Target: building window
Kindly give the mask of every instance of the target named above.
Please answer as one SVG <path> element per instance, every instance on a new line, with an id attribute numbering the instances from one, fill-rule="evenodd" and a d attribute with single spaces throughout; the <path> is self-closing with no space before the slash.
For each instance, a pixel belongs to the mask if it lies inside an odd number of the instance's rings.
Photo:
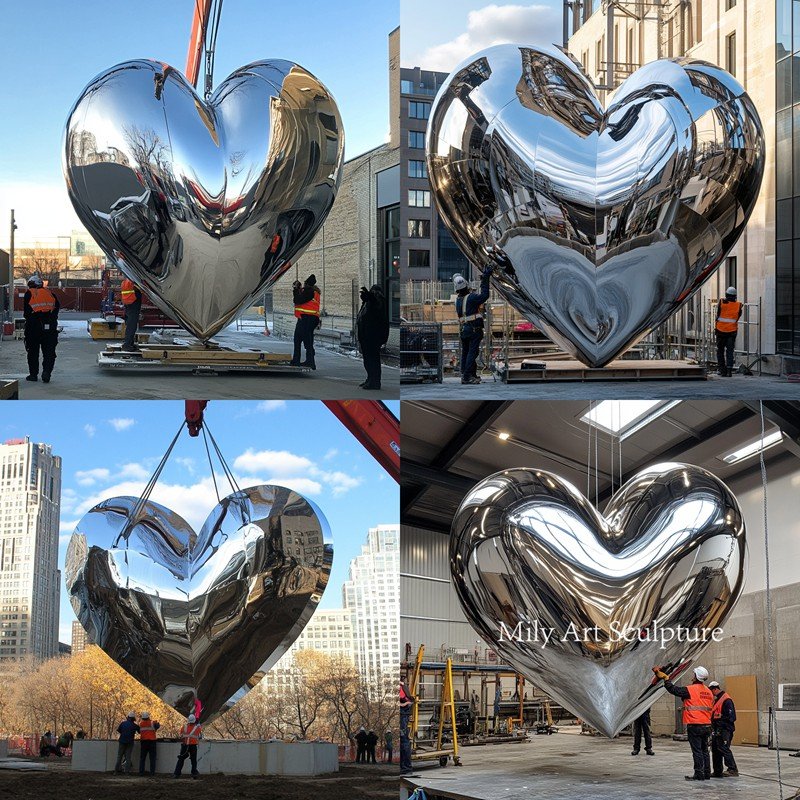
<path id="1" fill-rule="evenodd" d="M 428 178 L 427 163 L 422 160 L 410 160 L 408 163 L 408 178 L 415 178 L 424 179 Z"/>
<path id="2" fill-rule="evenodd" d="M 736 33 L 734 32 L 726 36 L 725 46 L 726 69 L 731 75 L 736 76 Z"/>
<path id="3" fill-rule="evenodd" d="M 440 281 L 452 281 L 454 274 L 470 275 L 470 263 L 458 247 L 440 217 L 437 226 L 437 269 L 436 279 Z"/>
<path id="4" fill-rule="evenodd" d="M 415 89 L 414 82 L 410 80 L 401 80 L 401 94 L 415 94 Z"/>
<path id="5" fill-rule="evenodd" d="M 430 220 L 424 219 L 408 219 L 408 236 L 411 238 L 430 238 Z"/>
<path id="6" fill-rule="evenodd" d="M 429 118 L 431 107 L 431 103 L 425 102 L 409 101 L 409 117 L 413 119 L 419 119 L 426 120 Z"/>
<path id="7" fill-rule="evenodd" d="M 426 268 L 430 267 L 430 250 L 409 250 L 409 267 Z"/>
<path id="8" fill-rule="evenodd" d="M 730 10 L 736 6 L 736 0 L 726 0 L 726 5 L 725 3 L 726 10 Z"/>
<path id="9" fill-rule="evenodd" d="M 431 203 L 431 192 L 428 190 L 412 190 L 414 189 L 408 191 L 408 205 L 412 207 L 429 208 Z"/>
<path id="10" fill-rule="evenodd" d="M 726 289 L 731 286 L 736 288 L 737 284 L 737 256 L 729 256 L 726 260 Z"/>
<path id="11" fill-rule="evenodd" d="M 410 148 L 415 149 L 425 149 L 425 132 L 417 131 L 409 131 L 408 143 Z"/>
<path id="12" fill-rule="evenodd" d="M 400 249 L 400 206 L 394 206 L 384 210 L 383 221 L 383 254 L 385 277 L 385 288 L 388 304 L 389 318 L 392 323 L 399 323 L 400 315 L 399 261 Z"/>

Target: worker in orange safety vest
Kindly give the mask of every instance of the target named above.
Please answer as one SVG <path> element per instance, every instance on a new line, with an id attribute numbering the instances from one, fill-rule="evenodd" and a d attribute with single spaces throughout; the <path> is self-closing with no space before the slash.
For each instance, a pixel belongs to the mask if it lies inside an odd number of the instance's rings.
<path id="1" fill-rule="evenodd" d="M 712 691 L 704 684 L 710 675 L 704 667 L 698 666 L 694 670 L 692 683 L 685 687 L 676 686 L 670 681 L 669 676 L 658 667 L 654 667 L 653 671 L 659 679 L 664 680 L 664 689 L 683 700 L 683 719 L 692 753 L 694 769 L 693 776 L 685 776 L 686 780 L 703 781 L 711 778 L 711 767 L 709 749 L 709 742 L 711 734 L 711 720 L 714 701 Z"/>
<path id="2" fill-rule="evenodd" d="M 28 371 L 27 381 L 38 382 L 40 351 L 42 359 L 42 382 L 49 383 L 56 359 L 56 350 L 58 342 L 58 316 L 60 305 L 58 298 L 49 288 L 44 287 L 43 282 L 39 276 L 33 276 L 27 281 L 28 288 L 23 297 L 23 313 L 25 321 L 24 340 L 27 353 Z"/>
<path id="3" fill-rule="evenodd" d="M 735 729 L 736 712 L 734 703 L 731 697 L 722 689 L 717 681 L 712 681 L 708 685 L 713 695 L 711 749 L 713 773 L 711 778 L 738 777 L 738 769 L 731 748 L 731 743 Z M 728 771 L 723 774 L 723 762 Z"/>
<path id="4" fill-rule="evenodd" d="M 199 774 L 197 768 L 197 748 L 199 741 L 202 737 L 202 726 L 198 723 L 194 714 L 190 714 L 187 719 L 187 723 L 183 725 L 180 731 L 181 742 L 182 742 L 173 777 L 177 778 L 181 775 L 183 766 L 187 757 L 191 759 L 191 776 L 196 779 Z"/>
<path id="5" fill-rule="evenodd" d="M 294 335 L 294 350 L 291 365 L 309 367 L 316 370 L 314 342 L 314 332 L 321 323 L 321 293 L 318 287 L 315 275 L 311 273 L 302 286 L 298 280 L 293 283 L 293 292 L 294 312 L 297 320 Z M 301 344 L 305 349 L 306 356 L 305 361 L 301 362 Z"/>
<path id="6" fill-rule="evenodd" d="M 150 763 L 150 776 L 154 775 L 156 770 L 156 757 L 157 731 L 160 727 L 160 723 L 151 719 L 149 712 L 145 711 L 141 713 L 139 725 L 140 748 L 139 775 L 145 775 L 145 762 L 148 755 Z"/>
<path id="7" fill-rule="evenodd" d="M 121 349 L 126 352 L 135 352 L 139 351 L 139 347 L 135 344 L 135 338 L 138 327 L 141 310 L 142 300 L 142 296 L 141 292 L 131 279 L 127 278 L 123 280 L 121 287 L 121 299 L 125 309 L 125 338 Z"/>
<path id="8" fill-rule="evenodd" d="M 742 314 L 743 304 L 737 301 L 737 289 L 731 285 L 726 291 L 726 298 L 719 301 L 715 330 L 717 346 L 718 374 L 724 377 L 732 377 L 735 343 L 738 331 L 738 322 Z"/>

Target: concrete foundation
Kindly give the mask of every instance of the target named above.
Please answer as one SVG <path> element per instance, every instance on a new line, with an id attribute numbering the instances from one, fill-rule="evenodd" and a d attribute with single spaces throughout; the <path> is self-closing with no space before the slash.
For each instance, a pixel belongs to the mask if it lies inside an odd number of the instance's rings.
<path id="1" fill-rule="evenodd" d="M 338 771 L 338 749 L 336 745 L 325 742 L 306 742 L 218 741 L 201 741 L 198 747 L 198 770 L 201 774 L 274 775 L 311 776 Z M 73 744 L 72 769 L 80 771 L 108 772 L 113 771 L 116 763 L 118 748 L 117 741 L 101 740 L 76 740 Z M 176 742 L 159 741 L 157 747 L 156 772 L 160 774 L 173 773 L 181 745 Z M 133 759 L 133 772 L 138 772 L 140 753 L 140 745 L 138 741 L 134 744 Z M 183 774 L 190 775 L 191 765 L 188 758 L 183 767 Z M 144 768 L 149 771 L 149 761 Z"/>

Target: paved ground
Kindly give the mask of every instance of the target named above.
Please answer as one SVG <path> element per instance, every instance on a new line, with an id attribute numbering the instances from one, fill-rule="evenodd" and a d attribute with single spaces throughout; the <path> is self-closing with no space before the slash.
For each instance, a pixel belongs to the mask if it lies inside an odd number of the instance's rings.
<path id="1" fill-rule="evenodd" d="M 683 380 L 560 382 L 507 384 L 484 377 L 481 385 L 462 385 L 459 378 L 445 378 L 443 384 L 401 384 L 401 399 L 427 400 L 448 399 L 545 399 L 638 399 L 655 397 L 725 399 L 800 399 L 800 383 L 790 383 L 785 379 L 772 376 L 755 376 L 735 375 L 730 378 L 720 378 L 713 374 L 706 380 Z"/>
<path id="2" fill-rule="evenodd" d="M 145 777 L 97 773 L 72 773 L 68 764 L 49 762 L 45 771 L 0 769 L 0 798 L 11 800 L 40 800 L 52 798 L 59 800 L 143 800 L 213 800 L 224 798 L 232 800 L 307 800 L 314 798 L 331 800 L 393 800 L 398 794 L 398 769 L 396 765 L 341 765 L 338 773 L 313 777 L 262 777 L 211 775 L 192 780 L 188 776 L 176 781 L 168 776 Z"/>
<path id="3" fill-rule="evenodd" d="M 345 355 L 317 348 L 317 371 L 297 374 L 279 373 L 258 374 L 238 372 L 209 376 L 177 372 L 108 372 L 97 367 L 97 355 L 105 348 L 105 343 L 92 341 L 87 333 L 85 319 L 63 316 L 64 330 L 60 337 L 55 368 L 50 384 L 25 382 L 27 371 L 23 341 L 5 338 L 0 345 L 0 376 L 19 380 L 20 399 L 183 399 L 189 397 L 209 399 L 347 399 L 355 397 L 369 399 L 390 399 L 399 397 L 399 369 L 383 366 L 383 388 L 380 392 L 360 390 L 359 385 L 365 378 L 362 360 L 356 355 Z M 228 329 L 214 338 L 221 343 L 251 348 L 263 348 L 275 353 L 291 353 L 292 342 L 264 336 L 261 332 Z"/>
<path id="4" fill-rule="evenodd" d="M 733 749 L 741 777 L 699 782 L 685 782 L 684 775 L 691 774 L 691 759 L 688 743 L 662 739 L 654 741 L 655 755 L 632 757 L 630 736 L 613 740 L 559 732 L 552 736 L 534 736 L 526 743 L 468 748 L 462 750 L 462 768 L 430 766 L 402 780 L 405 786 L 423 786 L 429 797 L 460 797 L 484 800 L 530 800 L 535 797 L 556 800 L 684 800 L 700 797 L 710 800 L 728 800 L 733 797 L 749 800 L 778 800 L 781 796 L 777 782 L 775 752 L 764 748 L 738 747 Z M 788 752 L 782 751 L 783 798 L 793 798 L 800 784 L 800 759 L 788 757 Z M 446 794 L 436 795 L 436 789 Z"/>

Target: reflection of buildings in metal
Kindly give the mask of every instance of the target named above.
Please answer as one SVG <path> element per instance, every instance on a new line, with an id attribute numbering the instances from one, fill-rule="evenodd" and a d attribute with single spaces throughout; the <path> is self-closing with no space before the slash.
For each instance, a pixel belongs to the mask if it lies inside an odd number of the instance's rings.
<path id="1" fill-rule="evenodd" d="M 450 552 L 452 580 L 465 613 L 476 631 L 508 662 L 576 714 L 610 737 L 649 707 L 659 694 L 650 670 L 656 664 L 677 678 L 702 651 L 704 643 L 672 640 L 662 650 L 659 635 L 640 641 L 625 641 L 617 633 L 627 631 L 690 629 L 692 635 L 724 625 L 743 588 L 746 548 L 744 522 L 737 501 L 724 484 L 706 470 L 687 465 L 670 463 L 650 467 L 637 474 L 611 499 L 602 516 L 575 487 L 555 475 L 532 469 L 512 469 L 490 476 L 474 487 L 463 501 L 453 521 Z M 501 622 L 511 631 L 521 622 L 530 629 L 554 631 L 549 642 L 501 639 Z M 598 626 L 599 636 L 571 636 L 570 629 L 580 632 Z"/>
<path id="2" fill-rule="evenodd" d="M 72 605 L 81 623 L 100 646 L 138 680 L 185 715 L 192 711 L 195 696 L 202 700 L 206 720 L 225 710 L 255 684 L 253 675 L 264 674 L 290 646 L 310 619 L 326 586 L 333 560 L 329 526 L 317 507 L 288 488 L 261 485 L 224 498 L 211 514 L 198 535 L 177 515 L 149 500 L 139 509 L 135 497 L 113 498 L 95 507 L 79 523 L 68 547 L 65 575 Z M 284 546 L 285 537 L 295 542 L 298 529 L 304 546 L 293 544 L 291 553 Z"/>
<path id="3" fill-rule="evenodd" d="M 758 115 L 746 93 L 730 75 L 710 64 L 688 60 L 654 62 L 637 71 L 615 94 L 604 112 L 587 78 L 572 58 L 555 49 L 502 45 L 485 50 L 454 71 L 433 103 L 427 133 L 428 168 L 437 208 L 463 253 L 475 264 L 496 266 L 495 284 L 507 300 L 569 352 L 591 366 L 603 366 L 676 311 L 714 271 L 742 232 L 759 192 L 764 166 L 764 139 Z"/>
<path id="4" fill-rule="evenodd" d="M 79 217 L 108 254 L 119 251 L 122 269 L 166 311 L 200 339 L 207 339 L 232 320 L 238 311 L 275 282 L 308 245 L 333 205 L 340 179 L 344 145 L 341 121 L 334 99 L 314 76 L 289 61 L 263 61 L 243 67 L 224 81 L 205 105 L 180 73 L 150 61 L 130 61 L 113 68 L 92 80 L 74 106 L 67 121 L 63 163 L 69 194 Z"/>

